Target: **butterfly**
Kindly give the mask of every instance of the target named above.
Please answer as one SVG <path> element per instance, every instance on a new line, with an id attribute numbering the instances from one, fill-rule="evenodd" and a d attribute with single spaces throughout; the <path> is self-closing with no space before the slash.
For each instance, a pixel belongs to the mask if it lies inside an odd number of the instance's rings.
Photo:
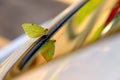
<path id="1" fill-rule="evenodd" d="M 48 31 L 48 29 L 46 29 L 36 24 L 27 23 L 23 23 L 25 24 L 22 24 L 22 26 L 24 30 L 28 37 L 33 38 L 42 37 L 40 36 L 47 35 Z"/>

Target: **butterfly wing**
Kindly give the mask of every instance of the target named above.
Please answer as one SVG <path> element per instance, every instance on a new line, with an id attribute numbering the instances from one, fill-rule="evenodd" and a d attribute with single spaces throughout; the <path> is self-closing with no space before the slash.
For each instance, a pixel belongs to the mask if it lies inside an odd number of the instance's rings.
<path id="1" fill-rule="evenodd" d="M 40 37 L 47 34 L 46 28 L 45 30 L 44 28 L 40 26 L 35 24 L 25 23 L 26 24 L 22 24 L 22 26 L 26 34 L 31 38 L 35 38 Z"/>
<path id="2" fill-rule="evenodd" d="M 53 58 L 55 50 L 55 40 L 50 40 L 48 41 L 41 47 L 40 52 L 46 61 L 49 61 Z"/>

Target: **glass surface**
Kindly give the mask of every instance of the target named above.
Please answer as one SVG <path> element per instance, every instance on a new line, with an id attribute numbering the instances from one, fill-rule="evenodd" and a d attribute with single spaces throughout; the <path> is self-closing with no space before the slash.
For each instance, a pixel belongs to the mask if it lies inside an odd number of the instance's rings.
<path id="1" fill-rule="evenodd" d="M 85 6 L 81 9 L 71 18 L 66 22 L 66 20 L 61 22 L 59 26 L 60 26 L 62 27 L 58 30 L 55 29 L 58 27 L 54 26 L 51 28 L 49 33 L 38 41 L 40 41 L 40 48 L 43 44 L 44 46 L 48 40 L 56 40 L 55 44 L 55 48 L 54 55 L 52 60 L 54 60 L 61 57 L 61 56 L 68 55 L 77 50 L 87 46 L 88 45 L 94 42 L 100 38 L 101 38 L 102 32 L 105 27 L 106 27 L 105 24 L 106 21 L 109 16 L 110 13 L 113 8 L 114 4 L 117 1 L 113 0 L 99 0 L 97 4 L 91 5 L 94 3 L 90 3 L 91 1 L 89 3 L 85 4 L 90 6 Z M 20 69 L 19 69 L 18 70 L 18 74 L 21 70 L 22 68 L 24 70 L 33 68 L 35 66 L 47 63 L 47 62 L 41 55 L 41 50 L 37 51 L 35 48 L 38 48 L 39 50 L 39 42 L 35 42 L 36 45 L 31 47 L 28 53 L 23 55 L 28 55 L 28 56 L 23 57 L 29 62 L 25 62 L 25 64 L 23 59 L 22 67 L 21 69 L 21 65 L 20 63 L 20 67 Z M 34 53 L 31 56 L 31 54 L 29 55 L 29 53 Z M 17 71 L 16 68 L 15 66 L 15 71 Z M 44 54 L 47 54 L 47 50 L 46 53 Z M 91 8 L 92 7 L 88 7 L 91 6 L 93 7 Z M 65 24 L 63 23 L 64 21 L 65 23 Z M 61 26 L 62 24 L 64 26 Z M 53 31 L 53 32 L 51 31 L 52 29 Z M 34 48 L 36 50 L 34 51 Z M 51 49 L 50 47 L 49 49 Z M 17 66 L 18 68 L 19 66 Z M 57 33 L 54 33 L 55 32 Z M 14 74 L 13 75 L 14 77 Z"/>
<path id="2" fill-rule="evenodd" d="M 55 45 L 55 53 L 54 58 L 59 57 L 64 55 L 69 54 L 73 51 L 75 51 L 77 49 L 84 47 L 89 44 L 91 43 L 91 39 L 93 35 L 97 33 L 95 33 L 99 28 L 100 27 L 104 24 L 110 13 L 110 11 L 113 7 L 113 5 L 109 5 L 113 3 L 109 0 L 103 1 L 101 0 L 101 2 L 93 11 L 88 14 L 85 11 L 84 14 L 87 14 L 83 20 L 83 21 L 80 19 L 82 15 L 83 14 L 79 11 L 82 11 L 82 9 L 79 10 L 60 30 L 50 39 L 52 40 L 56 40 Z M 81 22 L 79 21 L 77 20 L 81 20 Z M 101 36 L 100 34 L 99 38 Z M 114 0 L 113 2 L 115 2 Z M 90 9 L 89 7 L 88 9 Z M 88 3 L 89 5 L 89 2 Z M 91 6 L 92 8 L 92 5 Z"/>
<path id="3" fill-rule="evenodd" d="M 110 13 L 113 8 L 113 6 L 116 1 L 112 0 L 114 1 L 108 0 L 104 1 L 104 0 L 103 1 L 101 0 L 100 4 L 96 5 L 95 9 L 91 10 L 89 13 L 89 15 L 88 13 L 84 11 L 83 11 L 81 14 L 82 9 L 79 10 L 66 24 L 64 24 L 62 28 L 53 35 L 50 39 L 51 40 L 56 40 L 55 45 L 55 50 L 53 60 L 56 59 L 61 56 L 68 55 L 74 51 L 78 49 L 82 48 L 94 42 L 99 38 L 102 36 L 100 35 L 98 35 L 97 38 L 93 37 L 97 34 L 97 32 L 101 27 L 101 26 L 105 24 L 105 22 L 107 19 Z M 43 57 L 41 55 L 39 51 L 37 54 L 37 59 L 35 59 L 35 63 L 33 63 L 39 65 L 42 64 L 47 63 Z M 81 15 L 83 14 L 82 13 L 87 14 L 88 15 Z M 79 21 L 80 19 L 81 21 L 81 22 Z M 89 7 L 88 9 L 90 9 Z M 82 21 L 81 19 L 82 17 Z M 84 7 L 83 8 L 84 10 Z"/>

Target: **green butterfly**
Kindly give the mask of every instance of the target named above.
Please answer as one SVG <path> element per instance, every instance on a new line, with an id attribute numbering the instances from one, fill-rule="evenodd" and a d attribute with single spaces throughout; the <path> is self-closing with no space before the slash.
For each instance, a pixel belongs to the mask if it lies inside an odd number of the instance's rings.
<path id="1" fill-rule="evenodd" d="M 49 40 L 41 47 L 40 52 L 46 61 L 49 61 L 53 58 L 55 50 L 55 44 L 56 40 Z"/>
<path id="2" fill-rule="evenodd" d="M 26 34 L 31 38 L 35 38 L 40 37 L 44 35 L 47 35 L 48 31 L 48 29 L 46 29 L 38 25 L 29 23 L 26 23 L 22 24 L 22 26 Z"/>

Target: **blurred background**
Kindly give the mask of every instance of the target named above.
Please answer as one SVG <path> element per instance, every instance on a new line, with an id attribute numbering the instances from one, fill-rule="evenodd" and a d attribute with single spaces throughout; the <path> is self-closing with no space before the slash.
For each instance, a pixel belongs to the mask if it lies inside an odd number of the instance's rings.
<path id="1" fill-rule="evenodd" d="M 21 24 L 26 23 L 31 23 L 40 24 L 54 17 L 63 10 L 69 5 L 77 0 L 69 0 L 71 1 L 67 0 L 0 0 L 0 39 L 1 37 L 1 36 L 5 38 L 9 41 L 10 40 L 12 40 L 16 38 L 22 34 L 24 33 L 21 27 Z"/>

